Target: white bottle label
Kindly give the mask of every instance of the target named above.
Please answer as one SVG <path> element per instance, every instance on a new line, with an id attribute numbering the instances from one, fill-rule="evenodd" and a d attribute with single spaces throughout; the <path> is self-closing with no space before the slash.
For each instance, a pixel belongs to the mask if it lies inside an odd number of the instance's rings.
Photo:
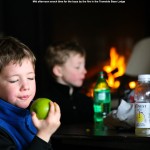
<path id="1" fill-rule="evenodd" d="M 135 106 L 135 115 L 136 113 L 135 117 L 137 118 L 135 118 L 136 122 L 135 127 L 138 128 L 150 128 L 150 103 L 136 103 Z"/>
<path id="2" fill-rule="evenodd" d="M 104 92 L 100 92 L 102 93 L 98 93 L 98 99 L 101 100 L 105 100 L 106 98 L 106 93 Z"/>

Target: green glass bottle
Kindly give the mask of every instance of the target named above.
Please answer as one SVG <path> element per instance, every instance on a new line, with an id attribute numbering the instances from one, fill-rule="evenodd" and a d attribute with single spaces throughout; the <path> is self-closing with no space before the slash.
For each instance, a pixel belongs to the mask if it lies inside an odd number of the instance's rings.
<path id="1" fill-rule="evenodd" d="M 103 120 L 111 110 L 111 94 L 110 89 L 104 76 L 104 72 L 101 71 L 99 74 L 99 75 L 98 79 L 94 88 L 93 94 L 94 98 L 93 102 L 94 112 L 94 122 L 103 122 Z"/>

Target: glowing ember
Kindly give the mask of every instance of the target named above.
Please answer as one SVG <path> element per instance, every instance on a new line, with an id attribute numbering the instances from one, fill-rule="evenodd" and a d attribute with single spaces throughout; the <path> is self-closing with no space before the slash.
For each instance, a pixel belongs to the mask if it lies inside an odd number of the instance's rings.
<path id="1" fill-rule="evenodd" d="M 130 89 L 134 89 L 136 86 L 136 82 L 135 81 L 131 81 L 130 83 L 129 81 L 129 85 Z"/>

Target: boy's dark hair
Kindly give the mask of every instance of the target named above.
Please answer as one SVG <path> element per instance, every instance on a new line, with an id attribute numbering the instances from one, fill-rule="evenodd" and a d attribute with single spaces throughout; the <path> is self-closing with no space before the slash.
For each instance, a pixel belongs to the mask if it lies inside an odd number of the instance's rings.
<path id="1" fill-rule="evenodd" d="M 59 42 L 51 45 L 47 48 L 45 58 L 48 68 L 49 66 L 50 72 L 50 73 L 54 74 L 52 72 L 52 68 L 56 65 L 63 65 L 71 54 L 79 54 L 84 57 L 86 57 L 86 53 L 84 48 L 80 46 L 77 42 L 73 41 L 69 41 L 65 42 Z"/>
<path id="2" fill-rule="evenodd" d="M 34 67 L 35 67 L 36 58 L 35 57 L 33 53 L 29 48 L 30 47 L 28 47 L 17 39 L 13 37 L 9 36 L 8 37 L 4 37 L 0 38 L 0 72 L 1 72 L 3 68 L 11 62 L 15 63 L 19 63 L 21 65 L 23 59 L 27 58 L 30 59 Z"/>

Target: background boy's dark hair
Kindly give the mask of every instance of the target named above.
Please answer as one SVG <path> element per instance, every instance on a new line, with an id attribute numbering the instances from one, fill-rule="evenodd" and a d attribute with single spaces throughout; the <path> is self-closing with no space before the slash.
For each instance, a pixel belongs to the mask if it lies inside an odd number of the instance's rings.
<path id="1" fill-rule="evenodd" d="M 84 57 L 86 57 L 86 52 L 84 48 L 80 46 L 78 42 L 74 41 L 69 41 L 65 42 L 60 42 L 54 43 L 48 47 L 46 51 L 45 58 L 46 64 L 52 76 L 53 74 L 52 70 L 55 65 L 60 65 L 64 64 L 70 55 L 71 54 L 79 54 Z"/>

